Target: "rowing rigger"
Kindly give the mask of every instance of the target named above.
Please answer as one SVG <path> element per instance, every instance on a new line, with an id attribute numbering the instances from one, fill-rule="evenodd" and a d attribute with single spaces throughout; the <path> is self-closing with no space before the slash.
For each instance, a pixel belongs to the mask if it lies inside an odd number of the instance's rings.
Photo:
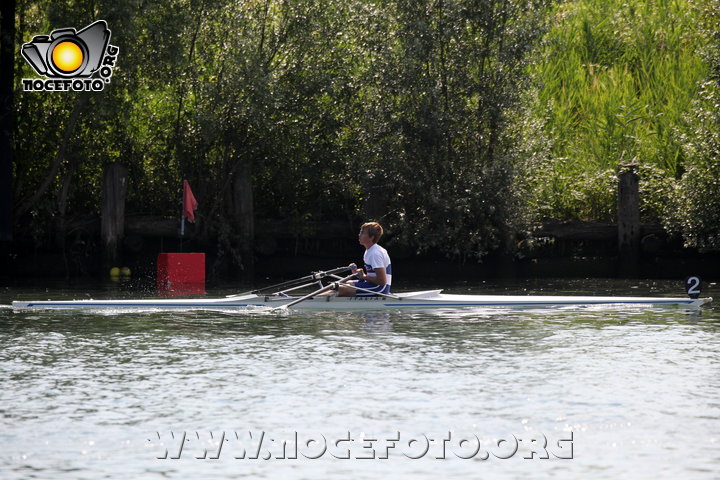
<path id="1" fill-rule="evenodd" d="M 557 307 L 622 305 L 636 307 L 650 306 L 695 309 L 713 300 L 709 297 L 699 298 L 699 292 L 690 295 L 695 298 L 665 297 L 566 296 L 469 295 L 445 294 L 440 290 L 429 290 L 370 296 L 342 297 L 324 294 L 351 279 L 354 275 L 341 277 L 336 274 L 355 268 L 348 266 L 313 273 L 304 277 L 255 290 L 222 298 L 146 299 L 130 300 L 76 300 L 12 301 L 12 307 L 17 310 L 82 309 L 91 310 L 145 310 L 166 309 L 189 310 L 240 309 L 251 307 L 268 307 L 273 310 L 365 310 L 494 307 L 511 308 L 550 308 Z M 293 295 L 288 293 L 312 286 L 320 287 L 309 295 Z M 322 282 L 329 279 L 335 280 L 326 285 Z M 363 289 L 347 284 L 359 291 Z"/>

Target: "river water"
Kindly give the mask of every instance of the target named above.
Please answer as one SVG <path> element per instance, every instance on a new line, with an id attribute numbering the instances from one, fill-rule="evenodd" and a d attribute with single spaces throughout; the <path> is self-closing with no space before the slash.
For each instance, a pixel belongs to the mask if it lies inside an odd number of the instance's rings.
<path id="1" fill-rule="evenodd" d="M 720 309 L 716 303 L 697 312 L 657 309 L 580 308 L 539 311 L 475 310 L 356 313 L 172 312 L 122 313 L 14 312 L 6 307 L 0 309 L 0 479 L 283 478 L 294 479 L 449 478 L 717 479 L 720 471 Z M 628 295 L 678 295 L 683 287 L 675 282 L 599 280 L 525 281 L 506 283 L 453 284 L 451 293 L 508 293 Z M 15 285 L 0 290 L 0 305 L 15 299 L 79 298 L 148 295 L 126 287 L 56 285 L 49 289 Z M 233 293 L 226 288 L 209 290 L 209 296 Z M 714 284 L 705 293 L 720 296 Z"/>

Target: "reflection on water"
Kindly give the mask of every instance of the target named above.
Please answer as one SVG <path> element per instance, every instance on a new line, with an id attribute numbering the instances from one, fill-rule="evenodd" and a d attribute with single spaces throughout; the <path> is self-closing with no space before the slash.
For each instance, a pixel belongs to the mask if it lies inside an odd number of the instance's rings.
<path id="1" fill-rule="evenodd" d="M 519 311 L 497 309 L 271 314 L 259 311 L 107 313 L 47 312 L 20 313 L 0 308 L 0 437 L 4 454 L 0 459 L 0 478 L 95 478 L 102 477 L 235 478 L 241 474 L 261 478 L 435 478 L 443 476 L 498 478 L 556 477 L 575 478 L 716 478 L 720 416 L 720 309 L 715 305 L 694 313 L 681 310 L 584 308 Z M 427 456 L 413 461 L 398 447 L 384 460 L 343 460 L 327 455 L 317 459 L 238 460 L 228 453 L 215 460 L 197 459 L 204 450 L 217 450 L 219 435 L 236 433 L 288 437 L 294 433 L 339 438 L 349 433 L 355 439 L 414 435 L 435 438 L 473 436 L 485 447 L 498 439 L 545 435 L 551 442 L 573 432 L 574 459 L 486 458 L 459 459 L 457 445 L 448 440 L 448 458 L 436 459 L 443 442 L 433 442 Z M 482 287 L 492 293 L 646 295 L 677 293 L 675 284 L 554 280 L 550 286 L 535 282 Z M 0 292 L 0 304 L 21 298 L 131 297 L 134 292 L 72 287 L 50 292 L 13 288 Z M 180 433 L 189 431 L 187 449 L 180 459 L 157 459 Z M 458 285 L 453 293 L 478 293 L 478 289 Z M 208 294 L 220 296 L 234 292 L 217 290 Z"/>

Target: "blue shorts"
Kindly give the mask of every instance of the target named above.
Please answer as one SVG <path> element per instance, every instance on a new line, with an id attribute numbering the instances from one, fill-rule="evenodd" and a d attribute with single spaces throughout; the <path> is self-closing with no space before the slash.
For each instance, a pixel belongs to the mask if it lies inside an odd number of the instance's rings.
<path id="1" fill-rule="evenodd" d="M 390 294 L 390 285 L 380 286 L 364 280 L 360 280 L 355 282 L 354 281 L 355 286 L 376 292 L 386 294 Z M 376 294 L 363 291 L 359 290 L 356 290 L 355 296 L 377 296 Z"/>

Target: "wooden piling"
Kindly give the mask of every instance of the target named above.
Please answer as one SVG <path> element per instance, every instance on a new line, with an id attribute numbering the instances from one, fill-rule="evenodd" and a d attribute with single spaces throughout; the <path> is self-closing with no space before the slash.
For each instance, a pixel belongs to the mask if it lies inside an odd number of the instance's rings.
<path id="1" fill-rule="evenodd" d="M 636 172 L 636 165 L 630 164 L 620 165 L 620 170 L 618 174 L 617 215 L 618 227 L 618 247 L 619 257 L 618 272 L 620 276 L 629 277 L 637 276 L 639 271 L 640 241 L 641 236 L 639 202 L 639 178 Z"/>
<path id="2" fill-rule="evenodd" d="M 103 248 L 103 264 L 107 267 L 117 266 L 120 259 L 120 247 L 124 233 L 124 215 L 127 187 L 128 171 L 124 165 L 116 163 L 105 164 L 103 182 L 103 200 L 101 214 L 101 236 Z"/>

